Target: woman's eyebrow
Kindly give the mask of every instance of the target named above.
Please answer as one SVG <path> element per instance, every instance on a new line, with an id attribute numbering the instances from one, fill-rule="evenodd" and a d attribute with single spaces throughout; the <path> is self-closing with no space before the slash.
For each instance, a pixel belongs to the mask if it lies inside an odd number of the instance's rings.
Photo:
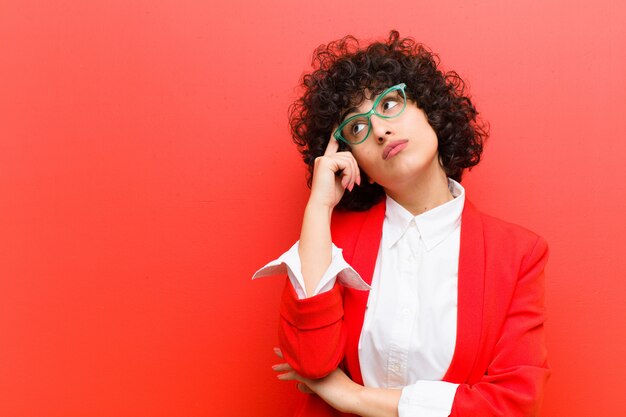
<path id="1" fill-rule="evenodd" d="M 346 118 L 346 116 L 352 113 L 358 113 L 359 109 L 356 107 L 352 107 L 342 112 L 340 119 L 342 123 Z"/>

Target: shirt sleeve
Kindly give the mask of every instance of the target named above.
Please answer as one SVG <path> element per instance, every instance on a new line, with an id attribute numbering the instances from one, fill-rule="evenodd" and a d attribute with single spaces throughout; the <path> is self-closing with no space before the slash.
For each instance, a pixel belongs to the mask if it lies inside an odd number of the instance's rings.
<path id="1" fill-rule="evenodd" d="M 454 399 L 458 384 L 441 381 L 419 381 L 416 383 L 403 388 L 398 407 L 398 411 L 399 417 L 448 417 L 451 412 Z"/>
<path id="2" fill-rule="evenodd" d="M 260 269 L 253 275 L 252 279 L 281 274 L 287 274 L 291 283 L 294 288 L 299 299 L 303 299 L 323 293 L 332 289 L 336 280 L 344 286 L 360 290 L 369 290 L 370 286 L 364 282 L 358 273 L 347 263 L 343 257 L 342 250 L 332 244 L 332 257 L 331 262 L 315 289 L 311 295 L 307 295 L 305 289 L 304 280 L 301 271 L 301 263 L 298 250 L 299 246 L 299 240 L 286 252 Z"/>

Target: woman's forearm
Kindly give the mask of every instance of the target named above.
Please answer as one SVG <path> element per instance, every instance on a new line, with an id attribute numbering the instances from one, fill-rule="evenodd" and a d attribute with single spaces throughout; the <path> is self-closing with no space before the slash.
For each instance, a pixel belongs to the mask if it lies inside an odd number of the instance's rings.
<path id="1" fill-rule="evenodd" d="M 362 387 L 357 394 L 352 413 L 364 417 L 398 417 L 398 405 L 402 391 L 397 389 L 388 389 L 380 388 Z"/>
<path id="2" fill-rule="evenodd" d="M 311 296 L 317 285 L 330 264 L 332 257 L 332 244 L 330 230 L 330 220 L 333 209 L 310 200 L 305 209 L 302 226 L 299 245 L 299 254 L 301 262 L 301 270 L 304 280 L 305 286 L 305 290 L 307 297 Z"/>

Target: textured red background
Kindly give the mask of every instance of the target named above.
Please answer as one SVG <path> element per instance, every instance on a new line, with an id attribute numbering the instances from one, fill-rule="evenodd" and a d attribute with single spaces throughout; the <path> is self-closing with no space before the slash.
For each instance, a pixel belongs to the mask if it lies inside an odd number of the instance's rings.
<path id="1" fill-rule="evenodd" d="M 626 192 L 624 171 L 626 94 L 626 6 L 620 1 L 564 1 L 520 2 L 482 1 L 432 2 L 409 0 L 386 2 L 292 1 L 244 2 L 91 0 L 71 2 L 4 0 L 0 9 L 0 416 L 287 416 L 295 388 L 277 382 L 271 369 L 281 279 L 250 282 L 251 273 L 294 242 L 306 196 L 303 167 L 288 135 L 286 111 L 315 46 L 348 33 L 367 38 L 381 38 L 393 27 L 424 42 L 440 54 L 445 67 L 455 69 L 469 81 L 476 103 L 493 128 L 482 165 L 465 178 L 469 198 L 485 211 L 523 225 L 545 236 L 553 251 L 548 268 L 548 340 L 554 373 L 546 394 L 543 416 L 625 416 L 626 292 Z"/>

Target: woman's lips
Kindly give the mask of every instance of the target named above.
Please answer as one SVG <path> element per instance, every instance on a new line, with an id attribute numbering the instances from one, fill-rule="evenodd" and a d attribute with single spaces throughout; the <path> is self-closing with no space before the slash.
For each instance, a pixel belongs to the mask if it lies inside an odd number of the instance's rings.
<path id="1" fill-rule="evenodd" d="M 407 146 L 408 142 L 408 140 L 397 140 L 392 142 L 391 142 L 384 148 L 383 153 L 383 159 L 386 160 L 394 156 L 400 152 Z"/>

